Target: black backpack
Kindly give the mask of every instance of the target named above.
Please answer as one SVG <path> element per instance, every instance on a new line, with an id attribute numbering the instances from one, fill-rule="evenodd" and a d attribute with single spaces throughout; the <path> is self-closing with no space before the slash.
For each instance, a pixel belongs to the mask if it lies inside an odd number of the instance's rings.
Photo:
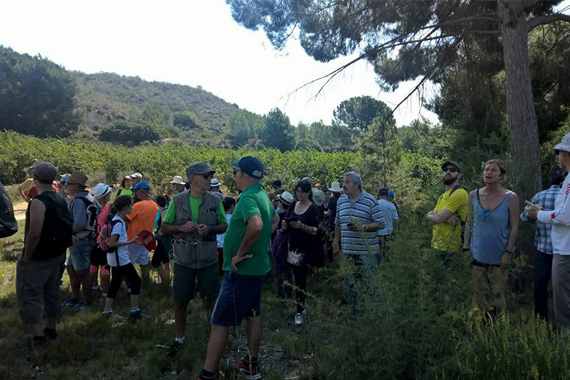
<path id="1" fill-rule="evenodd" d="M 46 217 L 51 219 L 44 220 L 45 231 L 42 232 L 42 236 L 46 236 L 48 239 L 45 243 L 46 250 L 55 253 L 65 250 L 72 245 L 73 224 L 74 222 L 73 217 L 68 207 L 67 202 L 62 196 L 54 192 L 49 191 L 42 193 L 36 197 L 43 202 L 46 207 Z"/>
<path id="2" fill-rule="evenodd" d="M 18 224 L 14 214 L 13 204 L 8 196 L 6 191 L 2 183 L 0 183 L 0 238 L 8 237 L 14 235 L 18 230 Z"/>

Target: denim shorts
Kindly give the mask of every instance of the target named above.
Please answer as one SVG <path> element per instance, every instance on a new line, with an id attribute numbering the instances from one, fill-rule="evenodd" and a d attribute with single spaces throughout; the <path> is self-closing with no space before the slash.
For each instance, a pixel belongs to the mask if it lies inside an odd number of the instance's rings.
<path id="1" fill-rule="evenodd" d="M 214 307 L 211 322 L 215 325 L 227 327 L 232 326 L 240 326 L 245 316 L 256 317 L 261 315 L 261 304 L 262 286 L 265 276 L 254 276 L 240 275 L 229 271 L 224 274 L 221 289 L 216 303 Z"/>
<path id="2" fill-rule="evenodd" d="M 91 243 L 87 243 L 79 245 L 72 245 L 69 249 L 69 255 L 67 265 L 68 270 L 74 271 L 79 275 L 84 275 L 88 273 L 90 269 L 91 263 L 91 253 L 95 245 L 95 240 Z"/>

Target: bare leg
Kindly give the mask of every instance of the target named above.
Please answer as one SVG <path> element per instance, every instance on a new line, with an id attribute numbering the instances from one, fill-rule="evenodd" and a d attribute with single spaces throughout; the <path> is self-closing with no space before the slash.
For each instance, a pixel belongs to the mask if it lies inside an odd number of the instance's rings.
<path id="1" fill-rule="evenodd" d="M 150 269 L 148 264 L 146 265 L 140 265 L 141 271 L 142 282 L 147 284 L 150 283 Z"/>
<path id="2" fill-rule="evenodd" d="M 101 273 L 100 278 L 102 293 L 107 294 L 108 291 L 110 286 L 110 275 Z"/>
<path id="3" fill-rule="evenodd" d="M 139 295 L 132 295 L 130 296 L 131 308 L 134 308 L 138 307 L 138 303 Z"/>
<path id="4" fill-rule="evenodd" d="M 92 284 L 91 278 L 89 273 L 86 274 L 77 276 L 79 277 L 82 288 L 84 298 L 86 302 L 90 302 L 92 301 L 92 297 L 91 282 Z"/>
<path id="5" fill-rule="evenodd" d="M 181 339 L 184 337 L 185 329 L 187 321 L 188 307 L 189 301 L 184 302 L 175 302 L 175 320 L 176 338 Z"/>
<path id="6" fill-rule="evenodd" d="M 212 315 L 213 310 L 216 300 L 214 299 L 205 299 L 204 298 L 203 303 L 206 309 L 207 315 L 208 320 L 210 320 Z"/>
<path id="7" fill-rule="evenodd" d="M 261 316 L 253 317 L 246 316 L 247 328 L 247 335 L 249 355 L 251 357 L 258 357 L 259 350 L 261 342 L 262 334 L 262 323 Z"/>
<path id="8" fill-rule="evenodd" d="M 227 344 L 229 328 L 227 327 L 212 325 L 211 328 L 211 333 L 208 344 L 207 349 L 207 353 L 206 360 L 204 365 L 204 369 L 213 373 L 224 351 Z"/>
<path id="9" fill-rule="evenodd" d="M 76 299 L 80 298 L 80 294 L 81 280 L 79 276 L 75 271 L 69 269 L 69 267 L 67 268 L 70 281 L 71 293 L 72 293 L 71 297 Z"/>

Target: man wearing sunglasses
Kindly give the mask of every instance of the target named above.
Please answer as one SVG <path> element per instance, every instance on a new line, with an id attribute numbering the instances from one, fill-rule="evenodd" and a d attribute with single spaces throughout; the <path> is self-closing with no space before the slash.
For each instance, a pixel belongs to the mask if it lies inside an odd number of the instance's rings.
<path id="1" fill-rule="evenodd" d="M 440 196 L 434 209 L 427 214 L 427 218 L 433 225 L 432 247 L 441 252 L 444 257 L 444 261 L 448 261 L 447 253 L 454 252 L 459 252 L 462 242 L 462 229 L 467 217 L 468 193 L 458 185 L 461 177 L 461 171 L 459 165 L 452 161 L 445 161 L 441 167 L 443 172 L 443 183 L 447 190 Z"/>
<path id="2" fill-rule="evenodd" d="M 211 180 L 215 171 L 203 162 L 198 162 L 191 165 L 186 169 L 187 181 L 191 186 L 189 191 L 185 191 L 174 196 L 163 219 L 162 228 L 164 233 L 173 235 L 172 257 L 173 265 L 173 297 L 175 305 L 175 321 L 176 337 L 168 356 L 173 357 L 183 344 L 188 311 L 188 304 L 195 296 L 199 292 L 207 311 L 209 317 L 220 289 L 218 269 L 217 240 L 216 235 L 226 232 L 227 224 L 224 208 L 220 197 L 209 192 Z"/>

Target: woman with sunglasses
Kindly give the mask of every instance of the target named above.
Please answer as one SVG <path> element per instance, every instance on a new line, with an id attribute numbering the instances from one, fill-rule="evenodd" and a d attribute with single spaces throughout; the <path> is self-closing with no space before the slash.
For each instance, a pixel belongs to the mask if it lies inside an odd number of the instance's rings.
<path id="1" fill-rule="evenodd" d="M 502 183 L 506 177 L 506 170 L 501 161 L 494 159 L 485 162 L 483 176 L 485 186 L 471 192 L 469 196 L 468 215 L 463 248 L 464 251 L 470 251 L 473 257 L 472 264 L 472 272 L 475 285 L 474 301 L 479 307 L 484 308 L 490 304 L 486 302 L 486 296 L 489 290 L 493 296 L 492 304 L 488 309 L 489 316 L 493 318 L 499 313 L 506 310 L 506 282 L 512 254 L 517 238 L 519 221 L 519 200 L 517 194 L 503 187 Z"/>

